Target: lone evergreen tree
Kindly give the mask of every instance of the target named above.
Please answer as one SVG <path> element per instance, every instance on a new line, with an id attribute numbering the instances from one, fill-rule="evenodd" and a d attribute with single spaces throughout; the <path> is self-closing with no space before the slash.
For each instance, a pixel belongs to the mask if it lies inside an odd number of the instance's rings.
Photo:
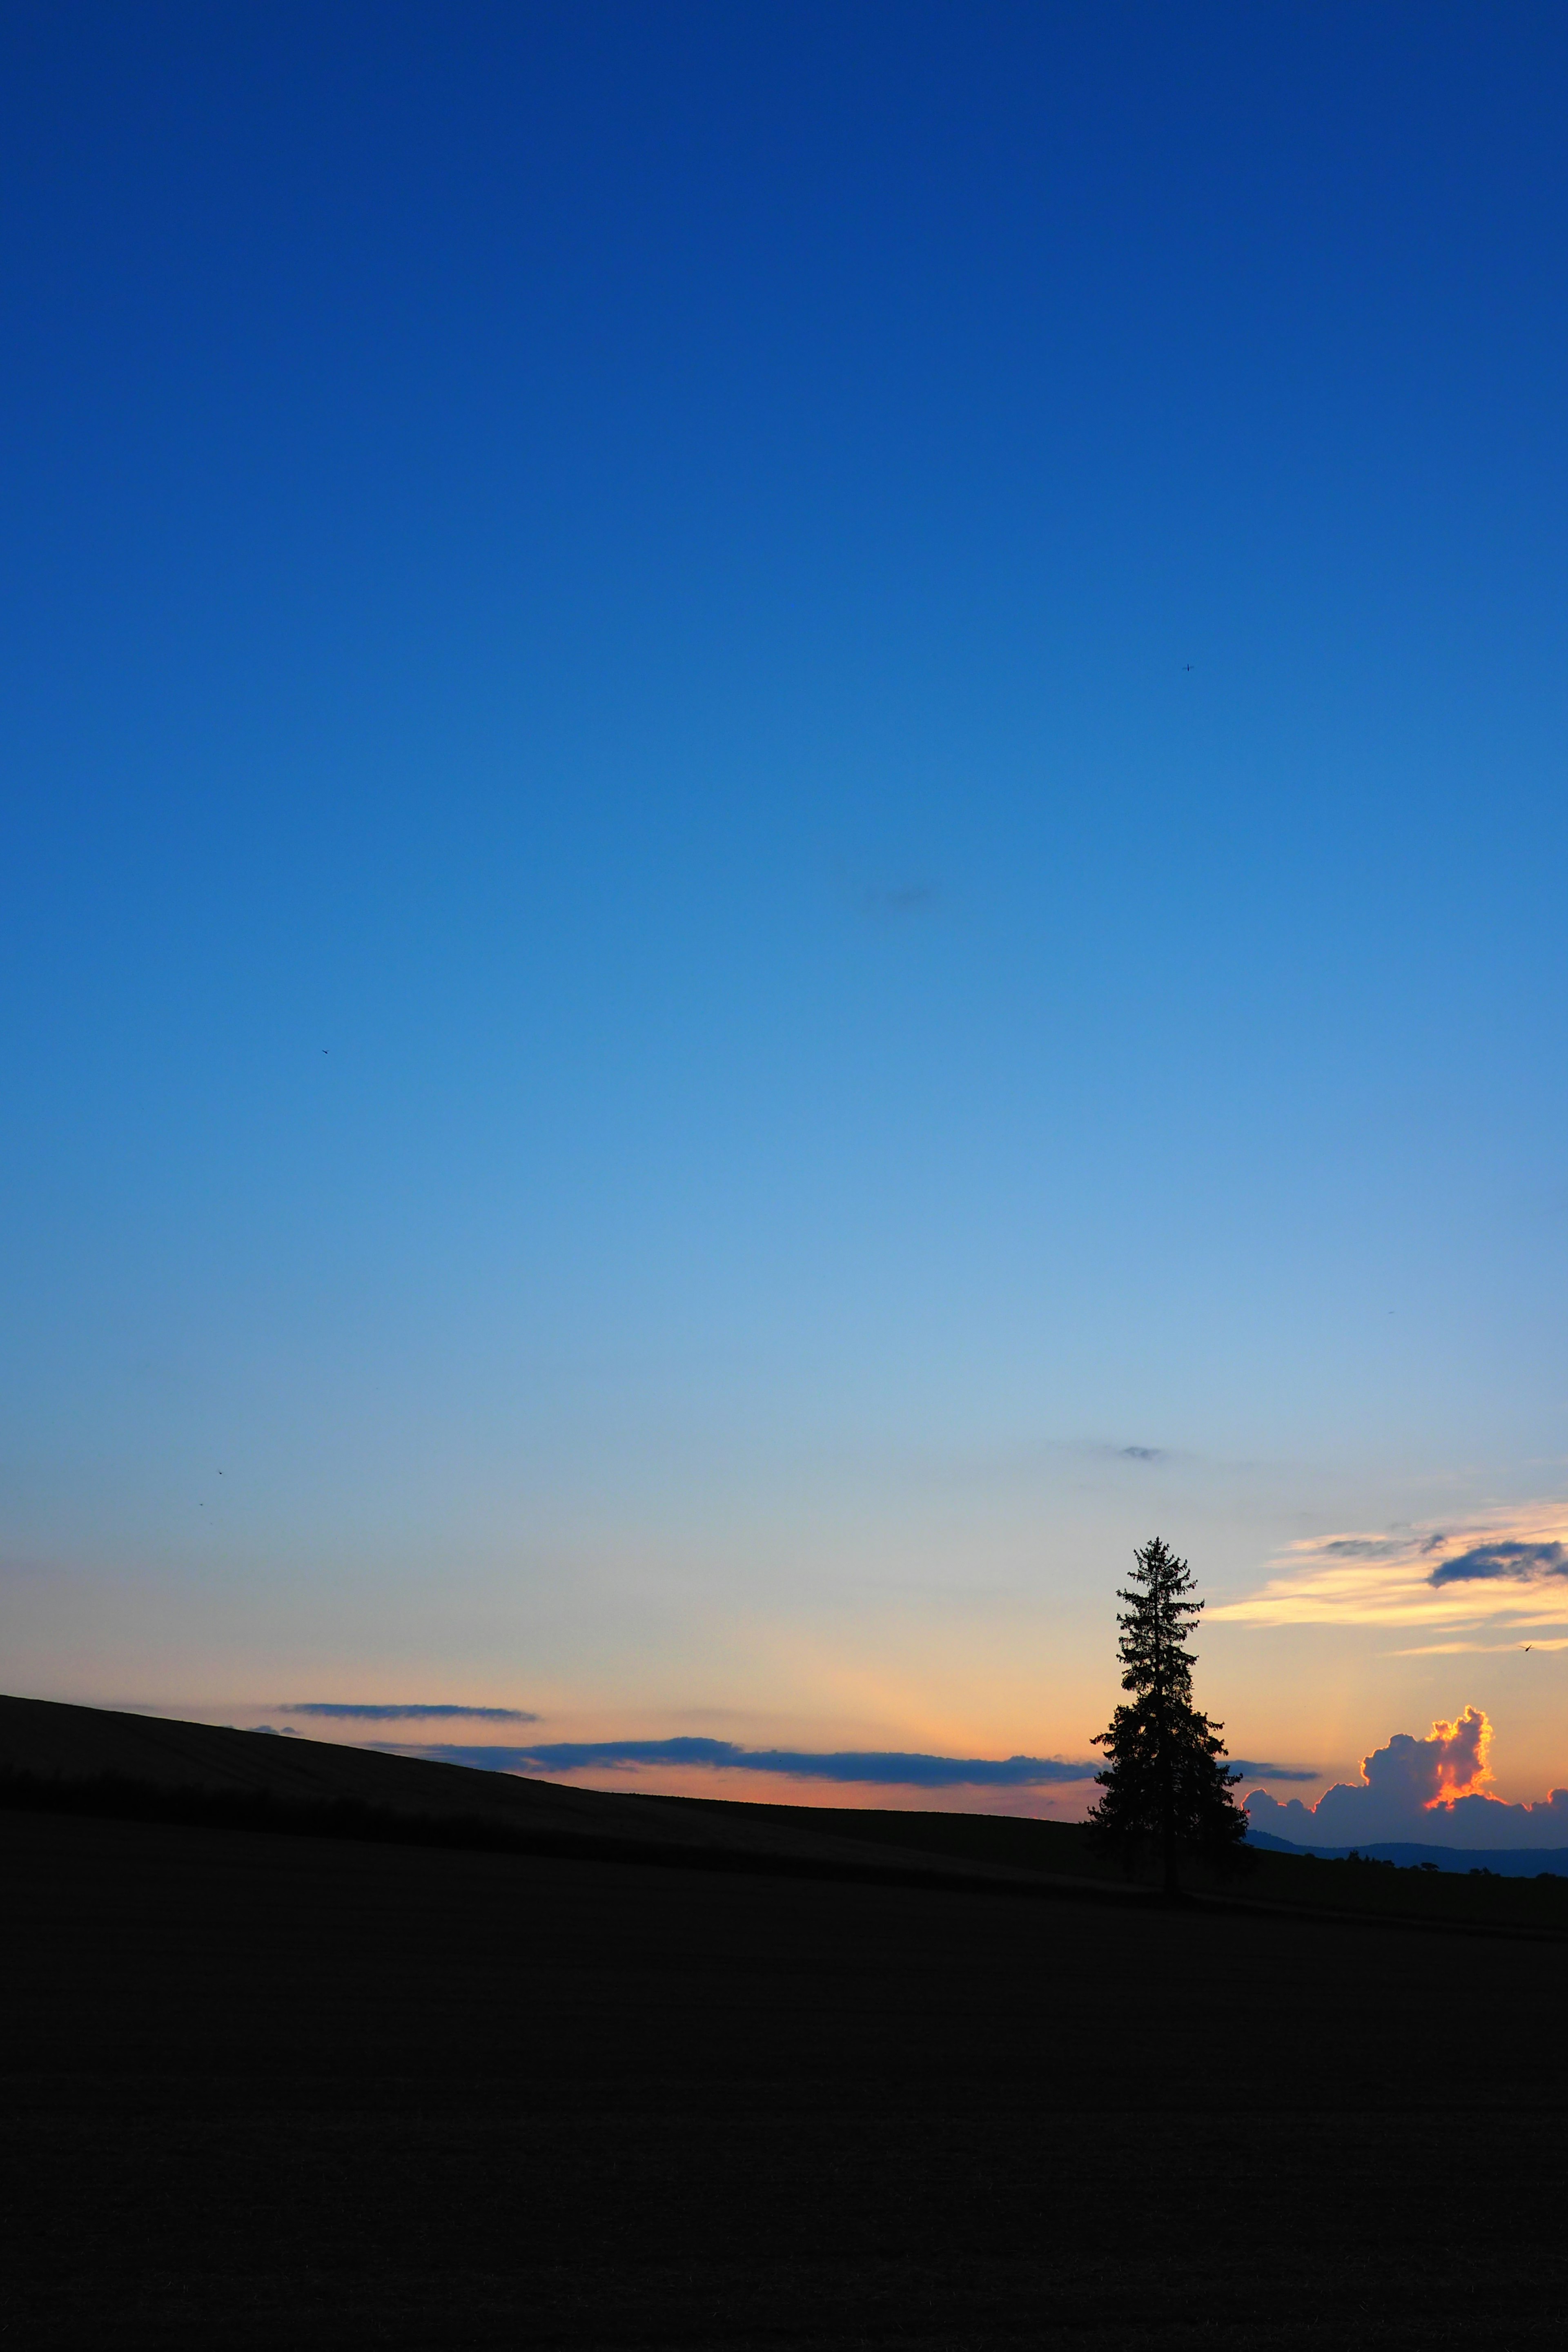
<path id="1" fill-rule="evenodd" d="M 1095 1777 L 1103 1793 L 1089 1817 L 1100 1842 L 1120 1851 L 1125 1860 L 1152 1846 L 1160 1857 L 1166 1894 L 1178 1892 L 1178 1855 L 1184 1847 L 1198 1850 L 1223 1865 L 1238 1864 L 1248 1822 L 1231 1791 L 1241 1777 L 1227 1767 L 1222 1728 L 1194 1708 L 1192 1693 L 1194 1654 L 1184 1643 L 1204 1604 L 1187 1597 L 1194 1582 L 1187 1564 L 1158 1537 L 1135 1550 L 1131 1589 L 1117 1592 L 1128 1609 L 1118 1616 L 1123 1689 L 1132 1696 L 1116 1708 L 1110 1727 L 1093 1740 L 1106 1750 L 1108 1768 Z"/>

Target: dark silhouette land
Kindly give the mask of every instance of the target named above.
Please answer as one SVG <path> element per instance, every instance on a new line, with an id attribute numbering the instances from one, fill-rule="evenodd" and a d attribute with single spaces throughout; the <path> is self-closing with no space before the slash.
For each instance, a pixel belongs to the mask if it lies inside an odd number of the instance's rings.
<path id="1" fill-rule="evenodd" d="M 1568 2052 L 1562 1882 L 1484 1881 L 1267 1853 L 1239 1895 L 1216 1885 L 1174 1909 L 1093 1855 L 1072 1828 L 977 1816 L 881 1814 L 602 1796 L 295 1740 L 4 1700 L 5 2271 L 0 2342 L 28 2347 L 1556 2347 L 1568 2281 L 1563 2227 Z"/>

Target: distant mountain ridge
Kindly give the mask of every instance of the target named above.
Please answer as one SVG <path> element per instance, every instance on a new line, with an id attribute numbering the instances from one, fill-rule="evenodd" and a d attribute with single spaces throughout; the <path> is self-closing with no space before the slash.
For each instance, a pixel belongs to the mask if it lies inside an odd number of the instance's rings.
<path id="1" fill-rule="evenodd" d="M 1247 1843 L 1262 1851 L 1327 1860 L 1344 1860 L 1355 1853 L 1371 1861 L 1393 1863 L 1404 1868 L 1434 1864 L 1442 1871 L 1455 1873 L 1486 1870 L 1505 1877 L 1532 1877 L 1546 1874 L 1568 1877 L 1568 1848 L 1520 1848 L 1473 1850 L 1410 1842 L 1367 1842 L 1357 1845 L 1310 1846 L 1289 1841 L 1253 1828 Z"/>

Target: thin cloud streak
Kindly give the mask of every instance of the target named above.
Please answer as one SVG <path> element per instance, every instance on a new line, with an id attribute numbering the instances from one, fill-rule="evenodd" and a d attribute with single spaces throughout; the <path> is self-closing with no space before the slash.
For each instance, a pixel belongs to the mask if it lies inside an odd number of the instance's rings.
<path id="1" fill-rule="evenodd" d="M 1102 1768 L 1098 1761 L 1016 1756 L 1005 1759 L 963 1759 L 899 1751 L 801 1751 L 750 1748 L 726 1740 L 696 1737 L 674 1737 L 661 1739 L 550 1743 L 512 1747 L 446 1744 L 420 1747 L 421 1755 L 480 1769 L 545 1776 L 587 1769 L 636 1771 L 645 1768 L 699 1768 L 717 1772 L 736 1771 L 845 1785 L 944 1789 L 959 1787 L 1023 1789 L 1089 1783 Z M 1315 1771 L 1265 1762 L 1241 1761 L 1236 1768 L 1250 1780 L 1310 1782 L 1319 1777 Z"/>
<path id="2" fill-rule="evenodd" d="M 1527 1644 L 1517 1639 L 1503 1643 L 1458 1641 L 1420 1645 L 1388 1652 L 1382 1654 L 1395 1657 L 1475 1654 L 1520 1654 L 1527 1648 L 1532 1653 L 1568 1650 L 1568 1636 L 1555 1638 L 1533 1640 Z"/>
<path id="3" fill-rule="evenodd" d="M 542 1775 L 585 1769 L 637 1769 L 641 1767 L 693 1767 L 849 1784 L 943 1788 L 958 1786 L 1029 1788 L 1090 1781 L 1100 1768 L 1098 1762 L 1017 1756 L 1006 1759 L 958 1759 L 895 1751 L 817 1752 L 749 1748 L 724 1740 L 678 1736 L 666 1739 L 554 1743 L 525 1747 L 430 1746 L 419 1752 L 438 1759 L 490 1769 Z"/>
<path id="4" fill-rule="evenodd" d="M 332 1720 L 394 1721 L 460 1719 L 480 1721 L 531 1723 L 540 1720 L 536 1714 L 518 1708 L 442 1703 L 379 1703 L 313 1702 L 292 1705 L 279 1704 L 276 1711 L 288 1716 Z"/>
<path id="5" fill-rule="evenodd" d="M 870 915 L 911 916 L 927 910 L 936 905 L 938 895 L 935 887 L 928 883 L 917 882 L 900 886 L 869 888 L 865 894 L 863 901 L 864 911 Z"/>

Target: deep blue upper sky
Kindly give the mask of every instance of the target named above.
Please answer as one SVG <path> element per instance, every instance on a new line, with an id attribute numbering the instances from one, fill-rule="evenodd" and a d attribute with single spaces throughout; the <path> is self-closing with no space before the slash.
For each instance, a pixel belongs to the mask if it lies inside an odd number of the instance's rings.
<path id="1" fill-rule="evenodd" d="M 1301 1531 L 1549 1497 L 1562 1491 L 1568 1097 L 1563 1084 L 1568 16 L 1556 5 L 58 5 L 7 10 L 4 108 L 5 771 L 6 1525 L 33 1686 L 104 1692 L 355 1673 L 365 1688 L 439 1644 L 475 1696 L 810 1708 L 816 1665 L 909 1627 L 895 1695 L 822 1697 L 835 1725 L 984 1736 L 981 1701 L 943 1700 L 967 1576 L 1062 1623 L 1082 1600 L 1096 1659 L 1125 1542 L 1160 1523 L 1228 1591 Z M 1076 1750 L 1100 1706 L 1074 1664 L 1046 1711 Z M 1170 1503 L 1126 1445 L 1189 1465 Z"/>

